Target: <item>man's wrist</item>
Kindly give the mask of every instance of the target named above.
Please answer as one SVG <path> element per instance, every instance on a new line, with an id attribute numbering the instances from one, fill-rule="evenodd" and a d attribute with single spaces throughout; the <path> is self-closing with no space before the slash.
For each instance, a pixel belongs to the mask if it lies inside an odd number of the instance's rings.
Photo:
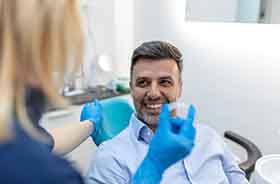
<path id="1" fill-rule="evenodd" d="M 133 182 L 132 180 L 131 184 L 141 184 L 143 183 L 148 184 L 159 184 L 162 178 L 162 177 L 164 170 L 160 169 L 156 163 L 147 156 L 146 156 L 144 160 L 142 162 L 140 166 L 137 170 L 133 178 Z"/>
<path id="2" fill-rule="evenodd" d="M 147 170 L 150 170 L 152 175 L 153 174 L 156 177 L 161 178 L 165 170 L 166 169 L 162 167 L 161 163 L 159 163 L 159 160 L 155 159 L 148 154 L 143 161 L 143 166 L 144 164 L 146 168 L 150 168 Z"/>
<path id="3" fill-rule="evenodd" d="M 152 156 L 148 153 L 144 161 L 150 164 L 153 169 L 155 169 L 158 173 L 163 174 L 163 173 L 166 169 L 166 167 L 162 165 L 164 164 L 154 156 Z"/>

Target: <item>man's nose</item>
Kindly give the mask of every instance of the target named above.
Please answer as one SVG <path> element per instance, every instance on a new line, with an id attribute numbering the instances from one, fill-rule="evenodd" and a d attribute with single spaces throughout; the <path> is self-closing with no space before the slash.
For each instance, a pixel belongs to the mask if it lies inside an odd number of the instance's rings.
<path id="1" fill-rule="evenodd" d="M 149 89 L 148 94 L 149 97 L 154 99 L 155 98 L 161 97 L 159 96 L 161 95 L 160 88 L 156 83 L 152 83 Z"/>

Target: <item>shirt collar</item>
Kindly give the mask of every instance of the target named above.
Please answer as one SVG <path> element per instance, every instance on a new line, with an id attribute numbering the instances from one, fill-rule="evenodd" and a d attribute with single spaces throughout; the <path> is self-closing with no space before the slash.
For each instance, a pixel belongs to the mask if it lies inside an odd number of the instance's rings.
<path id="1" fill-rule="evenodd" d="M 134 136 L 139 140 L 141 140 L 148 144 L 149 144 L 154 134 L 153 134 L 152 130 L 145 125 L 142 121 L 138 119 L 135 113 L 134 113 L 131 118 L 130 123 L 131 127 L 133 131 Z"/>

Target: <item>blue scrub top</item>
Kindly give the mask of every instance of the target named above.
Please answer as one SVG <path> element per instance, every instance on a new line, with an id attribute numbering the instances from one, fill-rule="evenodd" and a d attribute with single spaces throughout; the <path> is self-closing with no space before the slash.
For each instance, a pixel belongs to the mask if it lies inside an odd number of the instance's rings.
<path id="1" fill-rule="evenodd" d="M 0 184 L 84 184 L 83 179 L 81 175 L 72 167 L 71 163 L 59 156 L 52 153 L 51 150 L 53 146 L 53 140 L 49 134 L 41 127 L 38 125 L 38 121 L 42 115 L 38 109 L 34 109 L 40 101 L 34 101 L 26 107 L 29 115 L 32 114 L 32 109 L 34 114 L 31 115 L 31 119 L 35 126 L 42 133 L 49 136 L 50 143 L 48 144 L 36 140 L 29 135 L 20 125 L 16 117 L 12 121 L 13 129 L 13 137 L 8 141 L 0 143 Z"/>

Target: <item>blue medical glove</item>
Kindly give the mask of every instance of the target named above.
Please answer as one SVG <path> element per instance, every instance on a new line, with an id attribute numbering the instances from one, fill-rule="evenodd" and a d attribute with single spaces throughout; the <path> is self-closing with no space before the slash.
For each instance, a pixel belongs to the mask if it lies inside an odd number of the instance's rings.
<path id="1" fill-rule="evenodd" d="M 160 183 L 161 178 L 164 171 L 173 164 L 189 155 L 194 145 L 196 131 L 193 125 L 195 114 L 195 108 L 192 106 L 189 107 L 188 112 L 186 119 L 177 118 L 172 118 L 167 105 L 165 104 L 162 109 L 160 114 L 158 127 L 152 140 L 147 154 L 136 173 L 133 179 L 132 184 L 156 184 Z"/>
<path id="2" fill-rule="evenodd" d="M 80 119 L 80 121 L 83 121 L 88 120 L 94 124 L 94 129 L 91 135 L 92 138 L 95 143 L 96 141 L 96 140 L 100 139 L 100 136 L 102 136 L 102 124 L 103 120 L 102 111 L 102 107 L 99 101 L 97 100 L 93 101 L 95 102 L 85 104 L 81 112 Z"/>

